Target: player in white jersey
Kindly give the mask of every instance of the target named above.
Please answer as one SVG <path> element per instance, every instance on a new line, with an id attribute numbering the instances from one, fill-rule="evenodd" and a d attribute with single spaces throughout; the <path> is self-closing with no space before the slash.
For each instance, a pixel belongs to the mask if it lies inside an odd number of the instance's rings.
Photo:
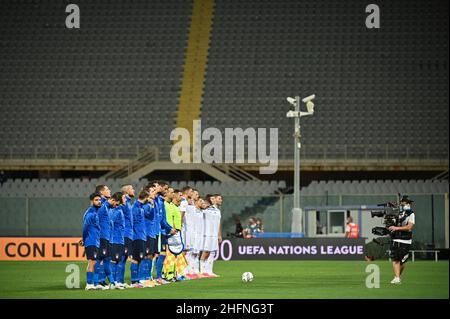
<path id="1" fill-rule="evenodd" d="M 187 243 L 186 238 L 187 240 L 186 231 L 186 210 L 188 206 L 191 199 L 191 192 L 192 188 L 190 186 L 186 186 L 181 190 L 182 194 L 180 203 L 179 208 L 181 214 L 182 228 L 182 236 L 185 246 L 185 251 L 187 251 Z"/>
<path id="2" fill-rule="evenodd" d="M 196 209 L 193 215 L 193 228 L 194 226 L 193 232 L 194 236 L 193 241 L 193 250 L 195 254 L 200 254 L 203 249 L 204 226 L 204 212 L 209 206 L 208 202 L 204 198 L 200 198 L 196 205 Z"/>
<path id="3" fill-rule="evenodd" d="M 186 277 L 190 279 L 198 279 L 199 270 L 199 255 L 201 248 L 202 241 L 203 223 L 203 214 L 202 210 L 204 203 L 203 199 L 199 198 L 198 190 L 193 189 L 191 196 L 192 196 L 192 205 L 188 205 L 186 211 L 186 220 L 187 234 L 186 232 L 187 240 L 187 246 L 189 250 L 187 258 L 189 265 Z"/>
<path id="4" fill-rule="evenodd" d="M 207 202 L 211 204 L 204 212 L 204 232 L 201 258 L 200 263 L 201 277 L 219 277 L 213 273 L 213 263 L 219 249 L 219 245 L 222 240 L 221 235 L 221 226 L 220 222 L 221 218 L 221 213 L 219 207 L 222 203 L 222 198 L 220 194 L 216 194 L 208 196 Z"/>
<path id="5" fill-rule="evenodd" d="M 182 234 L 185 247 L 185 251 L 184 254 L 188 265 L 185 269 L 183 274 L 186 278 L 190 279 L 194 263 L 192 251 L 192 227 L 193 229 L 192 220 L 192 214 L 195 209 L 195 205 L 194 203 L 198 198 L 198 191 L 190 186 L 188 190 L 183 189 L 183 194 L 184 199 L 180 205 L 180 209 L 182 217 L 182 221 L 183 225 L 182 230 Z"/>
<path id="6" fill-rule="evenodd" d="M 186 227 L 185 236 L 185 243 L 186 249 L 187 251 L 191 251 L 193 247 L 195 235 L 194 229 L 195 231 L 194 223 L 195 217 L 194 215 L 196 210 L 196 206 L 193 199 L 190 204 L 186 207 L 184 223 L 184 227 Z M 195 202 L 197 201 L 196 199 Z"/>

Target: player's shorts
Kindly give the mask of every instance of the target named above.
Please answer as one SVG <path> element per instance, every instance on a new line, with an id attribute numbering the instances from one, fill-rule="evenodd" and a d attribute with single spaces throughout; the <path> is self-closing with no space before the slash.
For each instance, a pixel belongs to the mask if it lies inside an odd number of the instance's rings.
<path id="1" fill-rule="evenodd" d="M 132 255 L 133 243 L 132 245 L 133 241 L 129 238 L 125 237 L 124 240 L 124 255 L 126 256 L 130 256 Z"/>
<path id="2" fill-rule="evenodd" d="M 155 254 L 159 252 L 158 249 L 158 240 L 157 238 L 147 237 L 147 241 L 149 249 L 149 254 Z"/>
<path id="3" fill-rule="evenodd" d="M 185 246 L 185 250 L 189 250 L 192 249 L 192 236 L 190 232 L 186 231 L 185 230 L 182 234 L 183 242 Z"/>
<path id="4" fill-rule="evenodd" d="M 188 237 L 185 227 L 184 229 L 184 225 L 181 231 L 181 234 L 185 248 L 185 250 L 188 250 L 187 241 L 187 237 Z"/>
<path id="5" fill-rule="evenodd" d="M 110 252 L 110 245 L 108 240 L 100 238 L 100 247 L 98 251 L 98 256 L 96 256 L 100 259 L 103 259 L 110 256 L 109 254 Z"/>
<path id="6" fill-rule="evenodd" d="M 201 250 L 204 251 L 210 252 L 214 251 L 218 251 L 219 247 L 218 242 L 218 237 L 207 236 L 209 237 L 205 237 L 203 242 L 203 246 Z"/>
<path id="7" fill-rule="evenodd" d="M 112 244 L 111 247 L 111 260 L 117 262 L 119 262 L 121 258 L 124 254 L 124 245 L 120 244 Z"/>
<path id="8" fill-rule="evenodd" d="M 390 256 L 393 261 L 397 261 L 401 263 L 402 264 L 406 263 L 409 257 L 409 255 L 411 244 L 407 244 L 398 242 L 392 241 L 390 247 Z"/>
<path id="9" fill-rule="evenodd" d="M 160 245 L 157 245 L 158 252 L 165 252 L 165 248 L 168 242 L 167 240 L 167 236 L 163 234 L 160 234 L 157 239 L 159 244 Z"/>
<path id="10" fill-rule="evenodd" d="M 145 254 L 148 255 L 155 253 L 153 252 L 153 248 L 152 246 L 154 245 L 153 240 L 154 239 L 149 236 L 147 236 L 147 238 L 145 246 Z"/>
<path id="11" fill-rule="evenodd" d="M 137 239 L 133 241 L 133 249 L 132 254 L 133 260 L 140 261 L 144 258 L 145 254 L 145 242 L 146 241 Z"/>
<path id="12" fill-rule="evenodd" d="M 89 260 L 96 260 L 98 256 L 98 248 L 95 246 L 87 246 L 86 248 L 85 246 L 85 251 L 86 259 Z"/>

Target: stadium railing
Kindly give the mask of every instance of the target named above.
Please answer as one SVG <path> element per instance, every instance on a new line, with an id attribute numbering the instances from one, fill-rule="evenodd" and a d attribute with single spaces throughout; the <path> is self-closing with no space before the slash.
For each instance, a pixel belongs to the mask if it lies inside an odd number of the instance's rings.
<path id="1" fill-rule="evenodd" d="M 425 160 L 448 160 L 448 148 L 446 144 L 438 145 L 429 144 L 408 146 L 391 144 L 303 144 L 301 150 L 301 155 L 302 159 L 373 160 L 397 160 L 410 161 Z M 104 158 L 115 159 L 134 158 L 143 152 L 151 148 L 156 149 L 160 160 L 170 160 L 170 153 L 171 145 L 155 145 L 151 147 L 139 145 L 113 146 L 109 145 L 103 146 L 95 145 L 0 145 L 0 159 L 99 159 Z M 291 144 L 280 144 L 278 151 L 278 158 L 283 159 L 292 160 L 293 149 Z"/>
<path id="2" fill-rule="evenodd" d="M 0 145 L 0 159 L 70 159 L 74 160 L 83 159 L 130 159 L 135 158 L 144 152 L 155 148 L 151 147 L 146 147 L 137 145 L 133 146 L 121 146 L 105 145 L 101 146 L 97 145 Z"/>

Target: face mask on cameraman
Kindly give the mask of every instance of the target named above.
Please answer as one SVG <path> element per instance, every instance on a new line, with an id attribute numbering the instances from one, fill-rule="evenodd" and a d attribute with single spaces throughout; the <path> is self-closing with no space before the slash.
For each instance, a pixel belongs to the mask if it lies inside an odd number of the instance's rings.
<path id="1" fill-rule="evenodd" d="M 410 211 L 411 209 L 411 205 L 410 204 L 406 204 L 402 206 L 402 211 Z"/>

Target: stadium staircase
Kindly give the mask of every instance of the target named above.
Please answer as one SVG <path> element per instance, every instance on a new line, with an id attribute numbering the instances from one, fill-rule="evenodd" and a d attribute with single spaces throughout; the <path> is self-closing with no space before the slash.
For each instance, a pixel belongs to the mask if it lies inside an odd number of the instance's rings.
<path id="1" fill-rule="evenodd" d="M 185 57 L 176 122 L 176 127 L 184 128 L 189 131 L 192 145 L 193 136 L 199 132 L 193 132 L 193 121 L 200 118 L 202 100 L 208 56 L 208 52 L 211 35 L 214 6 L 214 1 L 210 0 L 194 0 L 188 39 Z M 127 165 L 115 171 L 110 172 L 103 176 L 105 178 L 123 178 L 128 177 L 132 179 L 136 179 L 156 169 L 154 162 L 158 160 L 156 153 L 152 150 L 141 155 Z M 211 175 L 222 181 L 259 181 L 256 177 L 242 169 L 234 165 L 204 165 L 197 165 L 203 167 L 202 171 L 209 171 Z"/>
<path id="2" fill-rule="evenodd" d="M 434 181 L 447 180 L 448 182 L 449 175 L 449 171 L 448 169 L 440 173 L 431 179 Z"/>
<path id="3" fill-rule="evenodd" d="M 176 127 L 186 128 L 189 131 L 192 145 L 193 131 L 193 121 L 200 118 L 204 81 L 207 64 L 209 43 L 211 36 L 212 23 L 214 6 L 214 1 L 210 0 L 194 0 L 183 71 L 180 96 L 178 104 Z M 158 152 L 152 149 L 140 155 L 128 164 L 114 171 L 109 172 L 102 177 L 107 178 L 124 178 L 137 179 L 157 169 L 162 165 L 174 169 L 169 163 L 154 163 L 158 161 Z M 257 181 L 258 179 L 244 170 L 236 166 L 228 165 L 215 165 L 199 164 L 199 169 L 222 181 Z M 184 169 L 194 169 L 191 167 L 181 168 Z"/>
<path id="4" fill-rule="evenodd" d="M 192 125 L 193 121 L 200 118 L 201 105 L 204 86 L 204 81 L 208 57 L 208 51 L 211 34 L 214 4 L 214 0 L 194 0 L 188 39 L 185 57 L 184 64 L 180 95 L 177 114 L 176 127 L 185 128 L 190 132 L 191 142 L 193 137 L 193 130 Z"/>
<path id="5" fill-rule="evenodd" d="M 107 178 L 137 180 L 147 175 L 156 170 L 199 170 L 209 175 L 222 182 L 239 181 L 261 181 L 253 175 L 235 165 L 227 164 L 213 164 L 199 163 L 185 164 L 183 163 L 175 164 L 169 161 L 159 161 L 159 148 L 152 148 L 142 152 L 139 156 L 134 159 L 129 161 L 129 163 L 109 172 L 101 177 L 107 179 Z"/>
<path id="6" fill-rule="evenodd" d="M 249 173 L 243 169 L 235 165 L 229 164 L 213 164 L 212 166 L 217 169 L 226 174 L 232 178 L 237 181 L 259 181 L 260 179 Z"/>
<path id="7" fill-rule="evenodd" d="M 141 153 L 138 157 L 133 160 L 130 160 L 129 164 L 118 169 L 109 172 L 102 177 L 106 179 L 109 178 L 119 179 L 117 178 L 125 178 L 130 175 L 149 164 L 155 161 L 158 161 L 159 155 L 159 150 L 156 148 L 152 148 Z"/>

